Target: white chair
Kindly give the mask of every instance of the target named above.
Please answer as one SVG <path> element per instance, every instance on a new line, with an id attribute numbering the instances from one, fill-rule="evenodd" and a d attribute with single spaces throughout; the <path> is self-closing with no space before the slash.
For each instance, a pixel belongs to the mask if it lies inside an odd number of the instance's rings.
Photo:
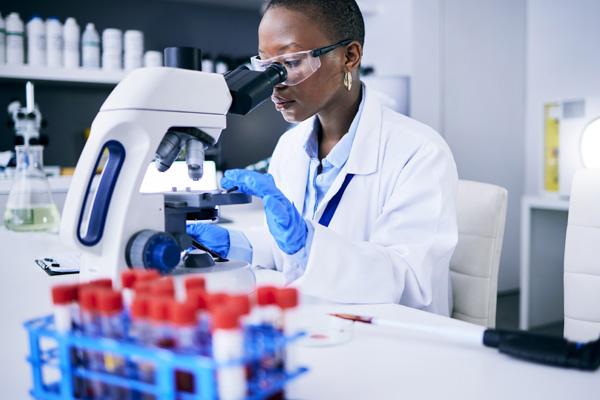
<path id="1" fill-rule="evenodd" d="M 567 339 L 577 341 L 588 341 L 597 339 L 600 334 L 600 169 L 586 169 L 578 171 L 575 175 L 572 182 L 565 247 L 564 270 L 564 335 Z"/>
<path id="2" fill-rule="evenodd" d="M 497 295 L 498 270 L 506 219 L 507 205 L 507 190 L 495 185 L 465 180 L 459 180 L 457 202 L 458 242 L 450 263 L 450 273 L 454 307 L 451 317 L 491 328 L 495 327 Z"/>

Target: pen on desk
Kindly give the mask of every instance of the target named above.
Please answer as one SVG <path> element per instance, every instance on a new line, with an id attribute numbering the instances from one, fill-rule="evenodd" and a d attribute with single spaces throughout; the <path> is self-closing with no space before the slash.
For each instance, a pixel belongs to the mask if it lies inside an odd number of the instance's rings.
<path id="1" fill-rule="evenodd" d="M 488 347 L 497 348 L 502 353 L 518 358 L 542 364 L 585 370 L 597 370 L 600 366 L 600 336 L 597 340 L 584 343 L 572 342 L 563 338 L 540 335 L 527 332 L 490 329 L 479 327 L 472 329 L 466 329 L 455 327 L 434 326 L 370 317 L 346 314 L 329 314 L 337 317 L 358 322 L 433 334 L 433 335 L 471 344 L 482 344 Z"/>

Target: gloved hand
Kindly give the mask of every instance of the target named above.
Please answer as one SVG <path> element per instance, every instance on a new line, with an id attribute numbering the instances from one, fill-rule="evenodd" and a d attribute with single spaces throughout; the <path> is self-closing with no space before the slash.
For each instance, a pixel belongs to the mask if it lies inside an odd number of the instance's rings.
<path id="1" fill-rule="evenodd" d="M 268 173 L 264 174 L 254 171 L 238 169 L 225 171 L 224 176 L 221 181 L 221 186 L 227 190 L 236 186 L 240 192 L 262 198 L 268 226 L 271 233 L 281 250 L 288 254 L 294 254 L 306 245 L 307 229 L 306 223 L 293 205 L 276 186 L 272 176 Z"/>
<path id="2" fill-rule="evenodd" d="M 220 226 L 214 224 L 200 223 L 190 223 L 186 225 L 186 230 L 187 234 L 193 237 L 197 241 L 218 254 L 225 259 L 230 249 L 230 238 L 228 230 Z"/>

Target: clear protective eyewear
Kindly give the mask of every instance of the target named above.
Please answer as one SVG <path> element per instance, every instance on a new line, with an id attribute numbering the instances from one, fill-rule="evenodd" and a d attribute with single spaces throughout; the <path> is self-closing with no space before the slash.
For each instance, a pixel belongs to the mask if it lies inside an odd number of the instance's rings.
<path id="1" fill-rule="evenodd" d="M 263 71 L 275 62 L 281 63 L 287 70 L 287 80 L 282 83 L 282 85 L 291 86 L 297 85 L 305 80 L 320 68 L 321 64 L 319 56 L 327 53 L 338 47 L 350 44 L 354 40 L 348 39 L 336 44 L 312 50 L 284 54 L 270 58 L 266 60 L 261 60 L 258 55 L 251 58 L 251 63 L 254 71 Z"/>

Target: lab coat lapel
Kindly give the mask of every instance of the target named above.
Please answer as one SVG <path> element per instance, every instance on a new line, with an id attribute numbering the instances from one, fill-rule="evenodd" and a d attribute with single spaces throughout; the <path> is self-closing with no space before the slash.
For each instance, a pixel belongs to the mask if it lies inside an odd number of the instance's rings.
<path id="1" fill-rule="evenodd" d="M 378 156 L 380 143 L 382 118 L 381 117 L 381 108 L 378 101 L 374 96 L 369 94 L 367 87 L 365 85 L 365 102 L 362 113 L 350 153 L 348 160 L 326 194 L 323 200 L 319 205 L 315 214 L 315 220 L 319 221 L 325 208 L 331 199 L 339 190 L 347 174 L 364 175 L 374 173 L 377 169 Z"/>
<path id="2" fill-rule="evenodd" d="M 285 192 L 287 198 L 294 203 L 299 213 L 302 215 L 303 211 L 307 180 L 309 168 L 309 157 L 301 146 L 300 149 L 295 150 L 289 157 L 286 163 L 288 166 L 287 171 L 290 173 L 285 184 L 287 189 Z"/>

